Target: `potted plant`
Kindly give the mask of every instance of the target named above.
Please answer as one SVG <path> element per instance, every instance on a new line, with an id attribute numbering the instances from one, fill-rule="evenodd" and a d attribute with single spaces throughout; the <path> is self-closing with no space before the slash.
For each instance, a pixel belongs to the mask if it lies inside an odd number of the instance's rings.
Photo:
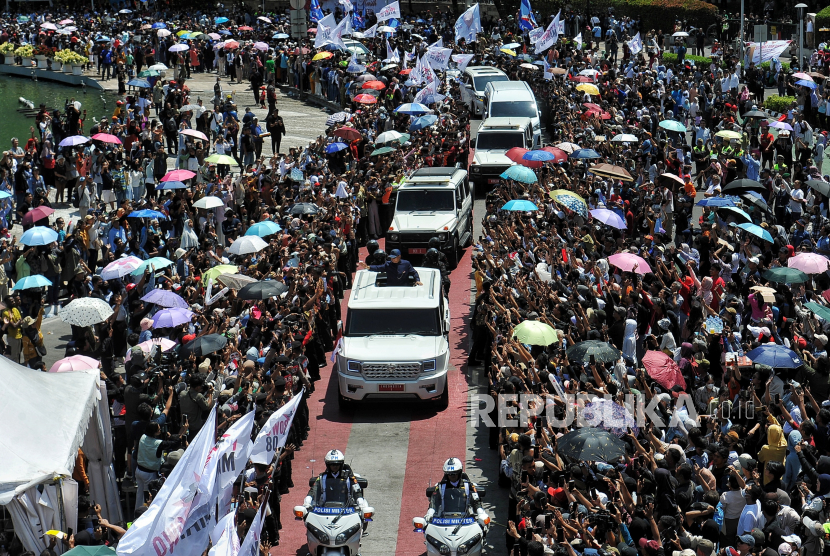
<path id="1" fill-rule="evenodd" d="M 72 67 L 72 71 L 73 75 L 81 76 L 83 73 L 83 69 L 85 65 L 89 62 L 88 58 L 79 54 L 72 52 L 73 56 L 70 62 Z"/>
<path id="2" fill-rule="evenodd" d="M 13 64 L 13 53 L 15 49 L 15 44 L 7 42 L 0 45 L 0 64 L 5 64 L 6 62 L 5 58 L 8 56 Z"/>
<path id="3" fill-rule="evenodd" d="M 24 45 L 19 47 L 14 51 L 15 55 L 21 57 L 21 65 L 25 67 L 31 67 L 34 48 L 30 45 Z"/>
<path id="4" fill-rule="evenodd" d="M 37 61 L 38 68 L 44 69 L 48 69 L 48 59 L 53 58 L 56 50 L 45 45 L 40 44 L 34 50 L 34 56 Z"/>
<path id="5" fill-rule="evenodd" d="M 71 72 L 71 66 L 68 61 L 73 51 L 64 49 L 65 50 L 60 50 L 55 53 L 55 60 L 62 65 L 62 68 L 55 68 L 55 71 L 63 71 L 67 73 Z"/>

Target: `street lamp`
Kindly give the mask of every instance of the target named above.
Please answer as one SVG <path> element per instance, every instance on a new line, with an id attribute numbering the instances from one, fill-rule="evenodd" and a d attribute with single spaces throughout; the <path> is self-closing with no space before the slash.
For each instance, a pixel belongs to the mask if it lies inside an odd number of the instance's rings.
<path id="1" fill-rule="evenodd" d="M 799 20 L 799 47 L 798 51 L 799 53 L 798 66 L 800 71 L 804 71 L 801 65 L 803 62 L 804 26 L 804 18 L 806 14 L 807 5 L 803 3 L 800 3 L 794 6 L 797 10 L 797 16 Z"/>

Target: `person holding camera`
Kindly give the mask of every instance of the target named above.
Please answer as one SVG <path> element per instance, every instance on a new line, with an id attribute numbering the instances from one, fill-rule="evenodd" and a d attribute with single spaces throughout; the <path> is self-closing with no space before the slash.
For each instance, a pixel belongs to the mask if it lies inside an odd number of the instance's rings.
<path id="1" fill-rule="evenodd" d="M 205 383 L 203 375 L 193 375 L 189 381 L 189 387 L 179 394 L 179 402 L 181 413 L 184 417 L 188 418 L 190 424 L 189 439 L 192 439 L 201 429 L 205 419 L 214 404 L 214 387 L 213 383 Z M 208 396 L 205 397 L 204 393 L 207 388 Z"/>
<path id="2" fill-rule="evenodd" d="M 136 483 L 136 501 L 135 506 L 136 510 L 144 505 L 144 494 L 147 483 L 157 478 L 159 470 L 164 462 L 163 454 L 187 446 L 188 420 L 186 414 L 183 419 L 183 423 L 178 435 L 172 435 L 161 432 L 161 426 L 158 422 L 153 421 L 147 424 L 139 441 L 136 453 L 137 464 L 135 473 Z"/>

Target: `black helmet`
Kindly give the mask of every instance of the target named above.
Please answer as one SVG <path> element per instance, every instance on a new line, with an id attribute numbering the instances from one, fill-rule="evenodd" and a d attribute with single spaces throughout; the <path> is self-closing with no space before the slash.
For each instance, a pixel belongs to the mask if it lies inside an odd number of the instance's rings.
<path id="1" fill-rule="evenodd" d="M 440 246 L 440 239 L 437 237 L 431 237 L 428 243 L 428 247 L 431 248 L 438 249 Z"/>
<path id="2" fill-rule="evenodd" d="M 375 264 L 383 264 L 385 263 L 387 259 L 387 255 L 385 251 L 381 249 L 379 249 L 375 251 L 374 256 Z"/>
<path id="3" fill-rule="evenodd" d="M 429 260 L 434 261 L 438 259 L 439 255 L 439 251 L 435 248 L 431 248 L 426 251 L 425 258 Z"/>
<path id="4" fill-rule="evenodd" d="M 371 255 L 374 254 L 379 248 L 379 244 L 376 240 L 372 239 L 367 242 L 366 246 L 370 256 Z"/>

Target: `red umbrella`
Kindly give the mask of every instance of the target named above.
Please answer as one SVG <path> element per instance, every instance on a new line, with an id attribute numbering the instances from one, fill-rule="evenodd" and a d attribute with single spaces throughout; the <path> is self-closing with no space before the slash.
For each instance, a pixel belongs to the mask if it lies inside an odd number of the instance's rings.
<path id="1" fill-rule="evenodd" d="M 24 215 L 23 220 L 23 224 L 32 224 L 41 220 L 47 217 L 55 212 L 52 208 L 44 206 L 40 206 L 29 211 Z"/>
<path id="2" fill-rule="evenodd" d="M 236 41 L 231 40 L 225 42 L 224 47 L 227 50 L 239 48 L 239 43 Z"/>
<path id="3" fill-rule="evenodd" d="M 541 161 L 523 160 L 523 155 L 529 150 L 519 147 L 514 147 L 507 151 L 505 154 L 509 159 L 523 166 L 534 169 L 540 168 L 545 164 Z"/>
<path id="4" fill-rule="evenodd" d="M 306 31 L 309 33 L 313 33 L 316 34 L 318 32 L 317 28 L 310 28 Z"/>
<path id="5" fill-rule="evenodd" d="M 386 85 L 380 81 L 371 80 L 373 81 L 367 81 L 362 85 L 362 89 L 368 89 L 381 90 L 387 87 Z"/>
<path id="6" fill-rule="evenodd" d="M 567 153 L 563 150 L 552 146 L 542 147 L 542 150 L 549 152 L 555 155 L 557 157 L 551 162 L 557 163 L 567 161 Z"/>
<path id="7" fill-rule="evenodd" d="M 333 135 L 339 137 L 343 138 L 349 141 L 360 139 L 361 135 L 359 131 L 353 128 L 349 127 L 341 127 L 334 131 Z"/>
<path id="8" fill-rule="evenodd" d="M 572 76 L 572 81 L 580 83 L 593 83 L 594 80 L 587 76 L 578 75 L 573 77 Z"/>
<path id="9" fill-rule="evenodd" d="M 594 103 L 583 103 L 583 106 L 589 109 L 589 110 L 593 110 L 602 111 L 602 107 Z"/>
<path id="10" fill-rule="evenodd" d="M 373 104 L 377 103 L 377 99 L 373 96 L 369 94 L 358 94 L 354 99 L 355 102 L 363 104 Z"/>
<path id="11" fill-rule="evenodd" d="M 249 26 L 242 26 L 237 29 L 240 31 L 251 31 L 254 29 Z"/>
<path id="12" fill-rule="evenodd" d="M 667 390 L 671 390 L 674 386 L 679 385 L 684 391 L 686 388 L 686 384 L 679 367 L 672 358 L 663 352 L 659 351 L 647 351 L 642 359 L 642 363 L 651 378 Z"/>
<path id="13" fill-rule="evenodd" d="M 408 68 L 399 72 L 399 74 L 404 75 L 409 75 L 413 69 L 414 68 Z"/>
<path id="14" fill-rule="evenodd" d="M 183 181 L 194 177 L 197 175 L 193 172 L 188 170 L 174 170 L 167 173 L 161 180 L 162 182 L 171 181 Z"/>

